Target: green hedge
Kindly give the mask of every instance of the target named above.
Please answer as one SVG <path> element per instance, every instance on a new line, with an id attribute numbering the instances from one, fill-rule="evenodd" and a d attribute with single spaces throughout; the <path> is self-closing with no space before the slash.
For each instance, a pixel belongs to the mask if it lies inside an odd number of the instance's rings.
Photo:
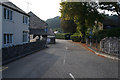
<path id="1" fill-rule="evenodd" d="M 71 35 L 71 40 L 75 42 L 80 42 L 81 40 L 80 34 L 78 33 L 74 33 L 76 34 Z"/>
<path id="2" fill-rule="evenodd" d="M 57 34 L 56 35 L 56 39 L 62 39 L 69 40 L 71 35 L 73 34 L 67 33 L 59 33 Z"/>
<path id="3" fill-rule="evenodd" d="M 106 37 L 120 37 L 120 28 L 113 28 L 111 29 L 101 30 L 95 33 L 94 32 L 93 39 L 97 39 L 98 41 L 102 41 L 100 40 Z"/>

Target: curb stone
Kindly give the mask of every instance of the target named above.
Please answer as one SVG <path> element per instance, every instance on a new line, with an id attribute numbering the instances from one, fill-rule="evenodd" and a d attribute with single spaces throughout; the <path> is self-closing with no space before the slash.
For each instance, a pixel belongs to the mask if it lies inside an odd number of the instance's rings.
<path id="1" fill-rule="evenodd" d="M 96 55 L 103 57 L 109 58 L 115 60 L 120 60 L 118 57 L 113 56 L 99 52 L 96 51 L 89 47 L 88 48 L 93 51 L 94 51 Z"/>
<path id="2" fill-rule="evenodd" d="M 92 51 L 92 52 L 98 56 L 111 59 L 116 60 L 120 60 L 120 58 L 118 57 L 107 54 L 100 52 L 97 51 L 87 46 L 86 47 Z M 81 43 L 79 43 L 81 46 L 85 48 Z M 70 41 L 71 42 L 75 44 L 79 44 L 71 41 Z"/>

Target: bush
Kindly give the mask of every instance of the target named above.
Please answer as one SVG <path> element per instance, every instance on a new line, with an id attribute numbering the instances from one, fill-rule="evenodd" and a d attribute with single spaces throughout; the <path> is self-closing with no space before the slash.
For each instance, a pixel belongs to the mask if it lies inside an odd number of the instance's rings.
<path id="1" fill-rule="evenodd" d="M 73 34 L 75 35 L 71 35 L 71 40 L 75 42 L 80 42 L 81 40 L 81 38 L 79 34 Z"/>
<path id="2" fill-rule="evenodd" d="M 59 33 L 55 35 L 56 37 L 56 39 L 65 39 L 64 34 L 63 33 Z"/>
<path id="3" fill-rule="evenodd" d="M 106 37 L 120 37 L 120 28 L 113 28 L 111 29 L 101 30 L 95 33 L 94 32 L 93 39 L 97 39 L 100 43 L 101 39 L 102 39 Z"/>
<path id="4" fill-rule="evenodd" d="M 56 39 L 61 39 L 70 40 L 70 36 L 73 34 L 67 33 L 60 33 L 56 34 Z"/>

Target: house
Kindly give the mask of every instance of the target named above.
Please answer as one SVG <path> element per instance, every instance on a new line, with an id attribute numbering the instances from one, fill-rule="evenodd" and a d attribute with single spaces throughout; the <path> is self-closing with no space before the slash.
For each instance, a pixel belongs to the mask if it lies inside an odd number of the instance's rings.
<path id="1" fill-rule="evenodd" d="M 55 35 L 54 31 L 50 28 L 48 28 L 48 33 L 47 31 L 48 34 L 47 39 L 47 43 L 51 44 L 55 44 Z"/>
<path id="2" fill-rule="evenodd" d="M 48 32 L 47 28 L 48 24 L 44 21 L 42 20 L 32 12 L 27 13 L 30 15 L 30 29 L 29 27 L 30 33 L 29 31 L 30 37 L 30 42 L 36 42 L 34 41 L 44 40 L 42 39 L 47 40 L 47 30 Z"/>
<path id="3" fill-rule="evenodd" d="M 2 29 L 2 33 L 0 30 L 0 40 L 1 38 L 0 43 L 1 45 L 2 43 L 2 47 L 7 47 L 11 46 L 16 45 L 24 44 L 29 42 L 29 15 L 22 10 L 14 4 L 11 2 L 2 2 L 4 3 L 0 3 L 0 20 L 1 20 L 0 22 L 2 21 L 2 23 L 0 23 L 0 28 L 1 31 Z"/>
<path id="4" fill-rule="evenodd" d="M 1 13 L 2 9 L 2 5 L 0 5 L 0 51 L 2 48 L 2 11 Z"/>

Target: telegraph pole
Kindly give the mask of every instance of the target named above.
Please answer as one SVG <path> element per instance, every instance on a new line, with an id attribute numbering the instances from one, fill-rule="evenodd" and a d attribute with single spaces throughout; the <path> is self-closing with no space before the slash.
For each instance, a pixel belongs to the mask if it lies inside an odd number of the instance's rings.
<path id="1" fill-rule="evenodd" d="M 29 12 L 29 6 L 33 4 L 29 3 L 31 2 L 25 1 L 27 4 L 27 12 Z"/>

